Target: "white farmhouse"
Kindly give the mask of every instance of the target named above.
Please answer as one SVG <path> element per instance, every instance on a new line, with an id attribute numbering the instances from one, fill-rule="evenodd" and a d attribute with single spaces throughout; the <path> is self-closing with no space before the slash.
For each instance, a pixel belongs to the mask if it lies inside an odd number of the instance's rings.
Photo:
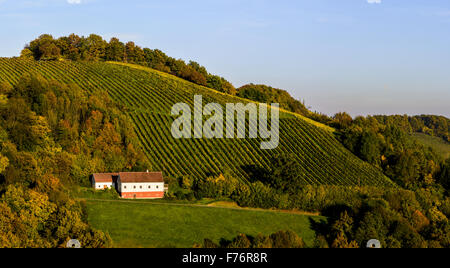
<path id="1" fill-rule="evenodd" d="M 119 173 L 117 189 L 122 198 L 131 199 L 153 199 L 164 198 L 165 188 L 164 180 L 162 172 L 129 172 L 127 173 Z"/>
<path id="2" fill-rule="evenodd" d="M 115 188 L 123 199 L 158 199 L 163 198 L 166 191 L 168 190 L 165 184 L 162 172 L 146 172 L 132 172 L 110 173 L 101 173 L 93 174 L 92 179 L 93 187 L 97 190 L 99 190 Z"/>

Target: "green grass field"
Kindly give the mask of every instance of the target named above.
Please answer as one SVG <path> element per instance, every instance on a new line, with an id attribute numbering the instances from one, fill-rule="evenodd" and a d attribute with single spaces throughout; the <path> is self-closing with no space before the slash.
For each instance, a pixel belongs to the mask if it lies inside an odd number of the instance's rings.
<path id="1" fill-rule="evenodd" d="M 87 200 L 89 222 L 94 227 L 110 234 L 116 247 L 143 247 L 158 248 L 163 247 L 190 248 L 196 243 L 201 243 L 206 237 L 218 243 L 223 238 L 229 240 L 241 233 L 254 236 L 260 233 L 267 235 L 283 230 L 292 230 L 299 234 L 304 240 L 307 246 L 312 246 L 315 234 L 310 225 L 310 220 L 319 221 L 326 218 L 318 216 L 310 216 L 271 211 L 257 211 L 227 208 L 203 207 L 175 204 L 161 204 L 148 202 L 108 201 L 101 201 Z"/>
<path id="2" fill-rule="evenodd" d="M 450 156 L 450 143 L 449 143 L 438 137 L 432 137 L 432 136 L 421 133 L 414 133 L 413 136 L 414 138 L 424 145 L 428 147 L 430 147 L 439 154 L 445 159 L 448 159 Z"/>
<path id="3" fill-rule="evenodd" d="M 393 186 L 392 182 L 377 169 L 356 157 L 337 140 L 331 128 L 290 112 L 280 111 L 280 146 L 274 150 L 260 150 L 262 139 L 174 139 L 171 134 L 171 125 L 174 120 L 170 113 L 173 105 L 180 102 L 193 106 L 194 95 L 202 95 L 204 104 L 212 102 L 222 104 L 250 101 L 221 93 L 186 81 L 171 75 L 140 66 L 119 64 L 83 62 L 32 61 L 14 58 L 0 58 L 0 82 L 7 82 L 14 86 L 22 75 L 30 72 L 37 73 L 48 79 L 54 79 L 63 83 L 74 84 L 91 93 L 107 91 L 112 98 L 123 106 L 123 111 L 130 117 L 134 124 L 134 129 L 139 139 L 143 150 L 150 162 L 154 171 L 163 171 L 166 176 L 176 177 L 186 175 L 202 179 L 212 175 L 231 172 L 234 176 L 247 183 L 249 166 L 256 166 L 270 168 L 270 159 L 280 154 L 291 154 L 301 165 L 301 174 L 305 184 L 355 186 L 359 185 L 382 186 Z"/>

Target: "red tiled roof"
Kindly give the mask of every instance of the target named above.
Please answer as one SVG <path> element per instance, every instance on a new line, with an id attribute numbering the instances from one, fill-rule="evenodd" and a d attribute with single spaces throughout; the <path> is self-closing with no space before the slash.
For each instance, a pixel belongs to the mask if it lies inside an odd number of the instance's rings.
<path id="1" fill-rule="evenodd" d="M 115 182 L 115 177 L 119 176 L 119 173 L 96 173 L 98 174 L 93 174 L 93 178 L 96 183 L 110 183 Z"/>
<path id="2" fill-rule="evenodd" d="M 164 180 L 162 172 L 123 172 L 118 174 L 122 183 L 149 183 L 147 182 L 156 183 L 164 183 Z"/>

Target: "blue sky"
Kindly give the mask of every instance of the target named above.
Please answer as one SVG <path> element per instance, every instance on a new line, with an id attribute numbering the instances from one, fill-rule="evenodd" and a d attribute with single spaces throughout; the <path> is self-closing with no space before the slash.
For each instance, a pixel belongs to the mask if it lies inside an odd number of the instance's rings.
<path id="1" fill-rule="evenodd" d="M 161 49 L 171 56 L 188 60 L 194 60 L 206 66 L 210 72 L 222 75 L 238 86 L 248 83 L 262 83 L 288 90 L 295 97 L 303 100 L 314 110 L 329 114 L 345 110 L 353 115 L 382 114 L 440 114 L 450 117 L 450 1 L 445 0 L 221 0 L 32 0 L 0 0 L 0 56 L 17 56 L 26 43 L 43 33 L 49 33 L 57 37 L 74 33 L 85 35 L 96 33 L 108 38 L 116 35 L 124 41 L 134 40 L 140 46 Z"/>

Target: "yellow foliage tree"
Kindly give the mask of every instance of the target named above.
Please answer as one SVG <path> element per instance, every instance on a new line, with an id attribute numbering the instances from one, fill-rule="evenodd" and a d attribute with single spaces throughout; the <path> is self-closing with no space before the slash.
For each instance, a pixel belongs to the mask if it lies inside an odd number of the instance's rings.
<path id="1" fill-rule="evenodd" d="M 331 246 L 333 248 L 345 248 L 349 249 L 351 248 L 355 249 L 360 247 L 356 241 L 349 242 L 343 233 L 339 233 L 337 237 L 334 241 Z"/>

